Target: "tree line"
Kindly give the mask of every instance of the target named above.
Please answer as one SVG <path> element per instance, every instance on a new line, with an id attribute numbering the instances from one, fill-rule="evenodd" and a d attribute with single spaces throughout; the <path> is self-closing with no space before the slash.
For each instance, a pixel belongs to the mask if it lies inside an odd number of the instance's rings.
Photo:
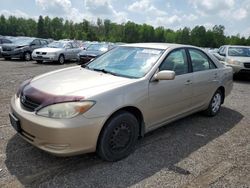
<path id="1" fill-rule="evenodd" d="M 54 18 L 39 16 L 38 21 L 30 18 L 29 19 L 12 16 L 6 17 L 2 14 L 0 17 L 0 35 L 19 36 L 25 36 L 47 38 L 51 38 L 56 40 L 61 39 L 71 39 L 95 41 L 126 42 L 124 43 L 141 42 L 163 42 L 174 43 L 189 44 L 204 47 L 210 47 L 214 48 L 225 44 L 240 45 L 250 45 L 250 36 L 247 38 L 239 35 L 229 36 L 225 36 L 225 27 L 221 25 L 216 25 L 211 29 L 207 29 L 203 26 L 196 26 L 191 29 L 187 27 L 175 31 L 171 29 L 162 27 L 153 28 L 153 26 L 146 24 L 137 24 L 130 21 L 120 24 L 114 23 L 107 19 L 102 20 L 99 17 L 96 22 L 91 22 L 85 19 L 79 23 L 75 23 L 72 21 L 56 17 Z"/>

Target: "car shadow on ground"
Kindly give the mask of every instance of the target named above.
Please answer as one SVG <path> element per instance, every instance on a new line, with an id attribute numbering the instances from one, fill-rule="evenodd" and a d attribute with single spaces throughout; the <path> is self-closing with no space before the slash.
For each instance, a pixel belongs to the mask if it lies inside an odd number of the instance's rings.
<path id="1" fill-rule="evenodd" d="M 236 82 L 245 83 L 249 83 L 250 81 L 250 72 L 248 73 L 234 75 L 234 81 Z"/>
<path id="2" fill-rule="evenodd" d="M 136 148 L 135 152 L 125 159 L 118 162 L 112 163 L 102 161 L 94 154 L 90 154 L 73 157 L 59 158 L 43 152 L 27 143 L 17 135 L 13 136 L 8 142 L 6 150 L 6 159 L 5 164 L 11 174 L 15 176 L 24 186 L 39 187 L 37 186 L 47 187 L 125 187 L 133 185 L 147 178 L 164 169 L 183 175 L 189 175 L 189 171 L 178 167 L 177 163 L 181 161 L 205 145 L 224 134 L 234 127 L 243 117 L 240 113 L 229 108 L 222 107 L 218 116 L 211 118 L 205 117 L 199 114 L 195 114 L 160 128 L 147 134 L 144 138 L 140 140 Z"/>

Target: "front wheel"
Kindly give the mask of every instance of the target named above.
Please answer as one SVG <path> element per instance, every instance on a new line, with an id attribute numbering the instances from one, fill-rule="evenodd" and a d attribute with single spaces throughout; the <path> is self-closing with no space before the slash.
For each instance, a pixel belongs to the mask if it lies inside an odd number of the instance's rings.
<path id="1" fill-rule="evenodd" d="M 213 96 L 210 102 L 209 106 L 204 112 L 204 114 L 211 117 L 217 115 L 220 110 L 223 99 L 223 96 L 221 90 L 217 90 Z"/>
<path id="2" fill-rule="evenodd" d="M 31 58 L 31 53 L 29 52 L 25 52 L 23 56 L 23 58 L 25 61 L 29 61 L 33 58 Z"/>
<path id="3" fill-rule="evenodd" d="M 65 60 L 64 55 L 60 55 L 58 59 L 58 61 L 60 64 L 64 64 L 65 62 Z"/>
<path id="4" fill-rule="evenodd" d="M 117 161 L 126 157 L 132 152 L 136 143 L 138 139 L 139 131 L 139 125 L 138 121 L 135 116 L 130 113 L 125 111 L 121 111 L 111 118 L 106 124 L 101 133 L 98 141 L 97 150 L 98 155 L 104 160 L 109 161 Z"/>

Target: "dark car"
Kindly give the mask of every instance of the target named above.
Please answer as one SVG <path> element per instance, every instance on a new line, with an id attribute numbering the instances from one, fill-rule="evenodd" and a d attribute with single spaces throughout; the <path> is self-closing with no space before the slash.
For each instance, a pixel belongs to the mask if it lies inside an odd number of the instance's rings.
<path id="1" fill-rule="evenodd" d="M 34 50 L 48 45 L 48 41 L 44 39 L 35 38 L 23 37 L 19 37 L 15 40 L 14 40 L 12 44 L 4 44 L 2 47 L 2 56 L 7 60 L 11 59 L 12 58 L 19 58 L 28 61 L 32 59 L 31 55 L 33 51 Z"/>
<path id="2" fill-rule="evenodd" d="M 80 64 L 84 64 L 97 57 L 101 55 L 111 49 L 115 47 L 114 44 L 98 43 L 94 43 L 96 44 L 92 44 L 88 46 L 86 50 L 82 50 L 78 55 L 78 59 L 77 63 Z"/>
<path id="3" fill-rule="evenodd" d="M 2 51 L 2 45 L 12 43 L 12 39 L 13 38 L 9 37 L 0 36 L 0 57 L 2 57 L 1 53 Z"/>

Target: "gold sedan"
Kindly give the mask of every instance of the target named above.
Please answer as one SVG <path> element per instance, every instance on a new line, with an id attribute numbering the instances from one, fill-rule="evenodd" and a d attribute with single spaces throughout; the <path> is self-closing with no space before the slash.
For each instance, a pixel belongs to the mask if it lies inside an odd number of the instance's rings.
<path id="1" fill-rule="evenodd" d="M 139 137 L 152 130 L 178 119 L 196 112 L 202 111 L 209 116 L 214 116 L 218 113 L 225 98 L 230 92 L 232 88 L 232 69 L 223 65 L 211 56 L 197 47 L 177 44 L 153 43 L 140 43 L 120 46 L 91 61 L 88 65 L 66 68 L 38 76 L 23 83 L 11 101 L 11 109 L 10 116 L 11 124 L 24 139 L 35 146 L 50 153 L 61 156 L 67 156 L 96 151 L 101 158 L 108 161 L 116 161 L 126 157 L 132 152 Z"/>

